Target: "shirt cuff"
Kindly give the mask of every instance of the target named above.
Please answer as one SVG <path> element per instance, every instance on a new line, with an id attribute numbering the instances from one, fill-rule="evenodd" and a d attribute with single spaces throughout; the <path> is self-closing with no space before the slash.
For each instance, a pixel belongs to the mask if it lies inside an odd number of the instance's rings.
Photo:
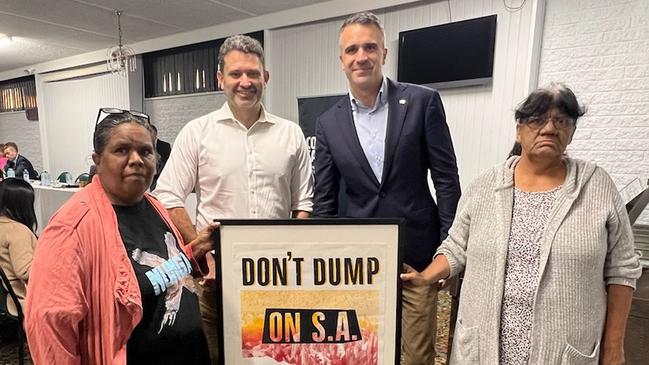
<path id="1" fill-rule="evenodd" d="M 433 261 L 437 256 L 442 255 L 444 255 L 447 260 L 449 264 L 449 275 L 446 279 L 445 277 L 444 280 L 451 278 L 457 275 L 458 273 L 458 266 L 457 261 L 453 256 L 450 251 L 443 249 L 438 249 L 433 258 Z"/>
<path id="2" fill-rule="evenodd" d="M 635 291 L 636 287 L 636 279 L 632 279 L 621 277 L 611 277 L 606 280 L 607 285 L 618 285 L 627 286 L 633 288 Z"/>
<path id="3" fill-rule="evenodd" d="M 292 211 L 305 211 L 311 213 L 313 210 L 313 203 L 311 202 L 306 202 L 299 204 L 295 207 L 292 207 Z"/>

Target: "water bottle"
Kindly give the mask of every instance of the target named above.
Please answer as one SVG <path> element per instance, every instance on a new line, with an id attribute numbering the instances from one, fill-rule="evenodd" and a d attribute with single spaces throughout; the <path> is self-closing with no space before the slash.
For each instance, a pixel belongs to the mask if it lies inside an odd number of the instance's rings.
<path id="1" fill-rule="evenodd" d="M 7 178 L 15 178 L 15 172 L 13 168 L 8 168 L 7 171 Z"/>
<path id="2" fill-rule="evenodd" d="M 23 180 L 29 182 L 30 182 L 30 178 L 29 171 L 26 169 L 24 169 L 23 172 Z"/>
<path id="3" fill-rule="evenodd" d="M 41 175 L 41 185 L 44 186 L 51 186 L 52 183 L 51 180 L 49 173 L 47 171 L 43 171 Z"/>

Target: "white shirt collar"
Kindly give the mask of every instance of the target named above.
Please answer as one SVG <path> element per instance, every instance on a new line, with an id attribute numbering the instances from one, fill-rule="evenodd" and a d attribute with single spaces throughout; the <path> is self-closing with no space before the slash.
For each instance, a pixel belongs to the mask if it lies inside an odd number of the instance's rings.
<path id="1" fill-rule="evenodd" d="M 227 101 L 226 101 L 221 108 L 217 113 L 217 121 L 221 122 L 222 121 L 235 121 L 240 123 L 234 116 L 231 110 Z M 253 125 L 257 123 L 268 123 L 275 124 L 275 121 L 268 117 L 268 113 L 267 113 L 263 104 L 261 104 L 261 111 L 258 119 Z"/>
<path id="2" fill-rule="evenodd" d="M 372 109 L 376 109 L 377 106 L 387 103 L 388 92 L 387 91 L 388 89 L 387 84 L 387 80 L 386 76 L 383 76 L 383 80 L 380 88 L 378 93 L 376 97 L 376 101 Z M 350 100 L 351 105 L 353 109 L 359 105 L 366 107 L 358 100 L 353 96 L 351 89 L 348 89 L 348 93 Z"/>

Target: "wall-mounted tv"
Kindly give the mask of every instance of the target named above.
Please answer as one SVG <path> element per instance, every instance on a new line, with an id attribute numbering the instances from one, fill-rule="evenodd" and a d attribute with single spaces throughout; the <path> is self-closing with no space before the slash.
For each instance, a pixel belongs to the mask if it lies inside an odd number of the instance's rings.
<path id="1" fill-rule="evenodd" d="M 495 41 L 497 22 L 497 15 L 483 17 L 401 32 L 399 34 L 398 81 L 420 84 L 427 84 L 436 88 L 454 87 L 487 84 L 491 82 L 493 72 Z"/>

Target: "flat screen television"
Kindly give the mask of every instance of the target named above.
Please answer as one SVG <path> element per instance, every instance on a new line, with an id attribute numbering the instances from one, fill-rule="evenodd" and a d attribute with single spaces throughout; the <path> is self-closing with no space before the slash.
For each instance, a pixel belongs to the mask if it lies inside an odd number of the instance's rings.
<path id="1" fill-rule="evenodd" d="M 454 87 L 487 84 L 491 82 L 493 72 L 495 41 L 497 22 L 497 15 L 483 17 L 401 32 L 399 33 L 398 80 L 417 84 L 427 84 L 436 88 Z"/>

